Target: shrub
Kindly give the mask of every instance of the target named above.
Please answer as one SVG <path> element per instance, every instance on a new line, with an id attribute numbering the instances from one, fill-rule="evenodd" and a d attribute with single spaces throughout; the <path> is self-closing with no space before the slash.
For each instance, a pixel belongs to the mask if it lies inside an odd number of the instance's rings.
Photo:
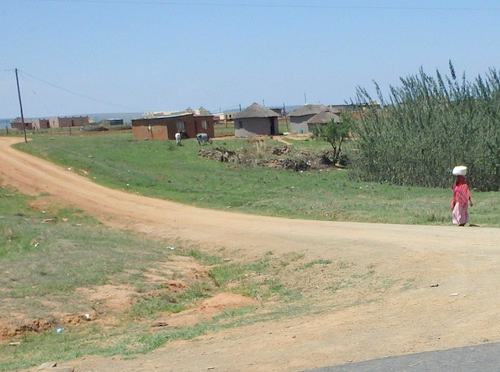
<path id="1" fill-rule="evenodd" d="M 354 174 L 362 179 L 411 186 L 448 187 L 454 182 L 450 172 L 454 166 L 461 164 L 467 165 L 469 169 L 468 178 L 475 189 L 485 191 L 497 191 L 500 185 L 500 77 L 496 69 L 490 69 L 484 78 L 479 75 L 473 82 L 466 81 L 465 72 L 461 79 L 457 78 L 451 60 L 449 66 L 451 76 L 443 76 L 436 70 L 436 77 L 429 76 L 421 68 L 418 75 L 401 78 L 402 87 L 390 87 L 389 100 L 385 100 L 379 87 L 375 82 L 375 87 L 380 105 L 372 105 L 373 99 L 364 88 L 357 88 L 357 106 L 365 108 L 359 115 L 360 119 L 353 125 L 356 138 L 356 151 L 352 161 Z"/>

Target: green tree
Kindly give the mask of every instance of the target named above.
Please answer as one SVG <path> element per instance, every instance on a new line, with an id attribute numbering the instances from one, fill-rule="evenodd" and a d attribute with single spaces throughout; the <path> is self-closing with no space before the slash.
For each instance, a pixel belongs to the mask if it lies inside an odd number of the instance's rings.
<path id="1" fill-rule="evenodd" d="M 335 160 L 339 160 L 342 150 L 342 146 L 345 141 L 350 138 L 350 136 L 353 120 L 352 116 L 347 114 L 342 114 L 340 122 L 337 122 L 333 119 L 329 122 L 327 124 L 317 125 L 313 132 L 313 136 L 320 139 L 324 140 L 330 143 L 333 149 L 334 155 Z"/>

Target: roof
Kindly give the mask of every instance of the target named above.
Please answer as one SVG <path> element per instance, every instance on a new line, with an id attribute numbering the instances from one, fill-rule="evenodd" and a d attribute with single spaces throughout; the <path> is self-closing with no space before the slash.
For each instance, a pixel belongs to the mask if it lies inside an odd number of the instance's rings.
<path id="1" fill-rule="evenodd" d="M 234 115 L 234 119 L 257 118 L 264 118 L 279 117 L 279 114 L 272 110 L 268 108 L 262 106 L 257 103 L 253 103 L 253 104 L 244 110 Z"/>
<path id="2" fill-rule="evenodd" d="M 328 110 L 326 110 L 317 114 L 307 121 L 307 124 L 326 124 L 333 120 L 336 122 L 340 122 L 341 120 L 339 116 L 333 112 Z"/>
<path id="3" fill-rule="evenodd" d="M 22 121 L 21 117 L 17 117 L 17 118 L 11 121 L 11 123 L 21 123 L 22 125 Z M 31 123 L 32 120 L 30 119 L 24 118 L 24 122 L 25 124 L 30 123 Z"/>
<path id="4" fill-rule="evenodd" d="M 194 113 L 186 112 L 185 113 L 173 114 L 172 115 L 156 116 L 152 118 L 144 118 L 142 119 L 153 120 L 158 119 L 173 118 L 191 116 L 195 116 Z"/>
<path id="5" fill-rule="evenodd" d="M 320 104 L 308 104 L 306 105 L 301 107 L 293 111 L 288 115 L 296 117 L 301 116 L 314 115 L 320 113 L 320 112 L 328 110 L 327 106 Z"/>

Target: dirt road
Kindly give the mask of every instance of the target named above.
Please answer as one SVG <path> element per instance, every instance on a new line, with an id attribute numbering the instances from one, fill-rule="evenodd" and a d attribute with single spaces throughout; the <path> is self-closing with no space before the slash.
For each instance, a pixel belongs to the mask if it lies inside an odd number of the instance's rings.
<path id="1" fill-rule="evenodd" d="M 346 290 L 346 296 L 357 299 L 356 306 L 332 306 L 331 310 L 319 315 L 303 316 L 208 334 L 194 340 L 172 342 L 151 354 L 131 360 L 88 358 L 70 363 L 78 371 L 204 371 L 293 371 L 409 353 L 500 341 L 500 292 L 496 287 L 500 277 L 500 229 L 394 225 L 307 221 L 255 216 L 200 209 L 167 201 L 162 201 L 102 187 L 68 170 L 10 148 L 16 139 L 0 137 L 0 179 L 3 185 L 11 185 L 28 194 L 49 193 L 61 201 L 82 209 L 108 224 L 159 237 L 180 238 L 198 243 L 208 250 L 223 246 L 230 252 L 250 258 L 259 257 L 269 251 L 279 254 L 299 252 L 313 259 L 328 259 L 352 262 L 361 267 L 370 267 L 386 280 L 405 280 L 412 285 L 408 288 L 384 286 Z"/>

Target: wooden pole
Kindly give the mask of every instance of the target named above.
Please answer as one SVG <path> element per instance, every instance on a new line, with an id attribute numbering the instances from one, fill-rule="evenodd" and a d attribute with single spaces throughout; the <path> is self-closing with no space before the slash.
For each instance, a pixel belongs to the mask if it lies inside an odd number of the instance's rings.
<path id="1" fill-rule="evenodd" d="M 19 84 L 18 74 L 18 70 L 19 69 L 15 68 L 16 81 L 17 85 L 18 95 L 20 107 L 21 119 L 23 128 L 24 138 L 26 143 L 27 143 L 26 128 L 26 126 L 24 120 L 23 110 L 21 96 Z"/>

